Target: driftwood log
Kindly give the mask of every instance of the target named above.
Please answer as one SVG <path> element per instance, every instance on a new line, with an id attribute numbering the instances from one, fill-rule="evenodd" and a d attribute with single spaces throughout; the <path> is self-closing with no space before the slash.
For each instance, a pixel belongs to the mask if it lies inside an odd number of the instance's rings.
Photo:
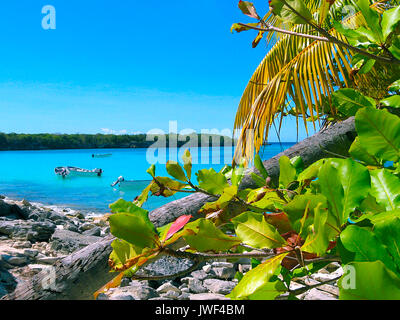
<path id="1" fill-rule="evenodd" d="M 108 259 L 111 249 L 110 244 L 114 238 L 110 237 L 100 242 L 89 246 L 61 260 L 55 264 L 52 272 L 44 271 L 35 276 L 25 284 L 18 286 L 14 292 L 1 299 L 24 300 L 82 300 L 93 299 L 93 293 L 109 281 L 117 274 L 109 274 Z M 277 181 L 279 174 L 279 158 L 284 155 L 290 157 L 301 156 L 306 166 L 322 158 L 333 157 L 337 154 L 344 156 L 348 155 L 348 150 L 356 135 L 353 117 L 345 121 L 336 124 L 306 139 L 276 156 L 264 162 L 266 168 L 273 181 Z M 182 199 L 174 201 L 155 210 L 150 213 L 150 218 L 156 226 L 161 226 L 171 222 L 183 214 L 190 214 L 198 218 L 198 211 L 206 202 L 214 200 L 211 196 L 196 193 Z M 251 169 L 246 172 L 246 177 L 242 180 L 241 188 L 253 187 L 253 181 L 248 175 L 256 169 Z"/>

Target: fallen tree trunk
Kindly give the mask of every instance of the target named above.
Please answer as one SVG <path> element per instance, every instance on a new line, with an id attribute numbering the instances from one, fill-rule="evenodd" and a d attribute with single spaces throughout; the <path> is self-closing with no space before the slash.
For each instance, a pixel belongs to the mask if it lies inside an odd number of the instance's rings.
<path id="1" fill-rule="evenodd" d="M 56 299 L 81 300 L 93 298 L 93 293 L 109 281 L 115 274 L 109 274 L 108 259 L 111 249 L 112 236 L 98 243 L 89 246 L 59 261 L 54 267 L 53 271 L 56 278 L 55 282 L 51 283 L 51 273 L 43 272 L 35 276 L 27 283 L 18 287 L 12 294 L 7 295 L 2 299 L 29 300 L 49 300 Z M 349 148 L 356 135 L 354 122 L 354 118 L 350 118 L 308 138 L 276 156 L 264 162 L 266 168 L 273 181 L 277 181 L 279 174 L 279 158 L 284 155 L 290 157 L 301 156 L 306 167 L 322 158 L 331 157 L 336 153 L 347 157 Z M 190 214 L 198 218 L 198 211 L 206 202 L 216 200 L 212 197 L 197 193 L 179 200 L 174 201 L 155 210 L 150 213 L 150 218 L 157 227 L 171 222 L 183 214 Z M 249 175 L 255 169 L 249 169 L 241 184 L 242 188 L 253 187 L 253 182 Z M 50 288 L 45 287 L 49 280 Z"/>

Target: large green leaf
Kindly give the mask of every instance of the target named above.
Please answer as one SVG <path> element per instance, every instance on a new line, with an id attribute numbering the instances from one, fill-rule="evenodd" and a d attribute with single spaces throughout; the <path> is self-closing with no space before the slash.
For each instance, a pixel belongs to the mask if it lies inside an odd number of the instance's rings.
<path id="1" fill-rule="evenodd" d="M 344 191 L 343 198 L 343 210 L 342 217 L 343 221 L 348 218 L 350 213 L 354 211 L 368 195 L 371 186 L 370 177 L 369 171 L 365 167 L 351 159 L 336 159 L 331 161 L 331 163 L 336 165 L 341 183 Z"/>
<path id="2" fill-rule="evenodd" d="M 109 206 L 113 214 L 114 213 L 128 213 L 137 216 L 141 217 L 148 227 L 154 231 L 155 231 L 155 228 L 153 224 L 150 220 L 148 216 L 148 211 L 139 207 L 132 202 L 126 201 L 122 199 L 119 199 L 119 200 Z"/>
<path id="3" fill-rule="evenodd" d="M 319 171 L 324 164 L 327 160 L 326 159 L 322 159 L 315 162 L 308 167 L 298 175 L 298 181 L 311 180 L 312 180 L 319 176 L 318 175 Z"/>
<path id="4" fill-rule="evenodd" d="M 392 114 L 385 110 L 377 110 L 369 108 L 365 108 L 358 111 L 355 118 L 355 123 L 360 142 L 367 152 L 375 156 L 379 159 L 390 161 L 398 161 L 400 154 L 400 118 Z"/>
<path id="5" fill-rule="evenodd" d="M 260 158 L 259 154 L 256 154 L 255 158 L 254 159 L 254 164 L 256 168 L 260 173 L 265 180 L 268 176 L 268 173 L 265 168 L 262 161 L 261 156 Z"/>
<path id="6" fill-rule="evenodd" d="M 387 211 L 392 210 L 400 207 L 400 179 L 396 176 L 391 173 L 386 169 L 380 169 L 378 170 L 374 170 L 370 172 L 371 178 L 371 195 L 376 198 L 377 203 L 385 207 Z"/>
<path id="7" fill-rule="evenodd" d="M 345 273 L 339 281 L 338 284 L 340 292 L 339 297 L 342 300 L 400 300 L 400 279 L 391 271 L 387 269 L 381 261 L 377 261 L 373 262 L 354 262 L 348 265 L 350 266 L 349 271 L 353 268 L 354 272 Z M 351 279 L 352 275 L 356 279 Z M 350 285 L 354 282 L 354 286 Z"/>
<path id="8" fill-rule="evenodd" d="M 287 188 L 290 183 L 296 180 L 297 172 L 295 167 L 287 156 L 282 156 L 279 160 L 280 167 L 279 186 L 283 188 Z"/>
<path id="9" fill-rule="evenodd" d="M 239 283 L 234 289 L 227 297 L 228 297 L 234 300 L 242 300 L 247 299 L 253 294 L 262 289 L 269 281 L 274 275 L 277 269 L 280 265 L 282 261 L 287 254 L 281 254 L 265 261 L 265 262 L 259 265 L 255 268 L 246 273 L 242 279 Z"/>
<path id="10" fill-rule="evenodd" d="M 381 104 L 387 107 L 396 108 L 400 108 L 400 95 L 395 95 L 384 99 L 380 101 L 380 105 Z"/>
<path id="11" fill-rule="evenodd" d="M 400 220 L 399 216 L 393 216 L 375 223 L 374 232 L 376 236 L 386 247 L 397 267 L 397 272 L 400 272 Z"/>
<path id="12" fill-rule="evenodd" d="M 365 19 L 370 30 L 371 30 L 375 37 L 375 42 L 382 42 L 383 38 L 382 31 L 382 29 L 380 25 L 380 16 L 378 12 L 370 7 L 370 1 L 368 0 L 359 0 L 357 3 L 358 7 L 360 8 L 361 12 Z"/>
<path id="13" fill-rule="evenodd" d="M 363 95 L 359 92 L 353 89 L 349 88 L 345 88 L 337 91 L 332 94 L 332 100 L 334 104 L 341 113 L 347 116 L 354 116 L 359 109 L 366 107 L 371 108 L 375 108 L 375 101 L 371 98 L 367 97 Z"/>
<path id="14" fill-rule="evenodd" d="M 324 195 L 328 201 L 328 205 L 330 213 L 332 214 L 336 222 L 335 226 L 339 227 L 344 224 L 347 220 L 347 216 L 344 212 L 343 200 L 344 198 L 344 191 L 338 169 L 332 164 L 332 161 L 327 161 L 319 171 L 318 179 L 322 195 Z"/>
<path id="15" fill-rule="evenodd" d="M 192 165 L 192 157 L 190 151 L 187 149 L 186 149 L 182 157 L 183 162 L 184 164 L 184 168 L 187 174 L 187 176 L 189 180 L 191 179 Z"/>
<path id="16" fill-rule="evenodd" d="M 110 255 L 109 259 L 109 263 L 113 269 L 118 269 L 116 270 L 123 268 L 125 263 L 130 259 L 134 258 L 134 257 L 139 255 L 142 251 L 141 248 L 136 247 L 133 245 L 125 241 L 120 239 L 117 239 L 112 242 L 111 246 L 113 249 L 112 253 Z"/>
<path id="17" fill-rule="evenodd" d="M 134 245 L 142 248 L 146 247 L 153 248 L 158 241 L 158 237 L 155 232 L 153 227 L 149 226 L 148 222 L 144 220 L 141 216 L 133 215 L 129 213 L 117 213 L 110 216 L 109 220 L 111 233 L 116 237 L 124 240 Z"/>
<path id="18" fill-rule="evenodd" d="M 355 253 L 354 261 L 361 261 L 359 262 L 367 261 L 371 262 L 379 260 L 383 262 L 388 268 L 394 271 L 397 269 L 393 261 L 388 252 L 383 244 L 376 236 L 373 232 L 364 228 L 359 227 L 355 225 L 350 225 L 341 233 L 340 238 L 342 243 L 346 250 L 350 251 Z"/>
<path id="19" fill-rule="evenodd" d="M 377 158 L 367 152 L 360 142 L 359 137 L 356 137 L 356 138 L 353 142 L 350 148 L 349 153 L 354 159 L 359 160 L 363 162 L 368 165 L 377 166 L 381 165 Z"/>
<path id="20" fill-rule="evenodd" d="M 224 189 L 229 186 L 229 182 L 228 184 L 226 177 L 221 173 L 217 173 L 214 169 L 210 168 L 212 169 L 203 169 L 199 171 L 196 173 L 199 184 L 199 187 L 213 194 L 218 195 L 222 194 Z"/>
<path id="21" fill-rule="evenodd" d="M 245 243 L 256 248 L 278 248 L 283 246 L 286 242 L 280 235 L 276 228 L 265 221 L 264 215 L 252 212 L 246 212 L 232 219 L 232 223 L 234 224 L 236 233 L 239 238 Z"/>
<path id="22" fill-rule="evenodd" d="M 303 195 L 298 195 L 290 202 L 284 207 L 284 211 L 286 212 L 291 224 L 296 232 L 300 232 L 301 226 L 301 220 L 304 216 L 306 212 L 310 216 L 310 220 L 309 224 L 312 224 L 312 218 L 314 214 L 314 210 L 318 205 L 322 204 L 323 207 L 327 207 L 327 200 L 324 196 L 320 194 L 316 195 L 312 194 L 305 194 Z"/>
<path id="23" fill-rule="evenodd" d="M 314 221 L 312 227 L 312 232 L 308 236 L 305 241 L 304 245 L 302 247 L 302 251 L 313 253 L 318 254 L 316 255 L 322 256 L 326 251 L 329 245 L 329 232 L 327 232 L 327 226 L 326 224 L 328 216 L 328 210 L 321 208 L 321 204 L 314 209 Z"/>
<path id="24" fill-rule="evenodd" d="M 382 16 L 382 20 L 381 24 L 383 33 L 384 41 L 386 41 L 387 37 L 394 31 L 396 27 L 400 22 L 400 6 L 391 9 L 384 12 Z"/>
<path id="25" fill-rule="evenodd" d="M 263 286 L 257 289 L 255 292 L 248 296 L 248 300 L 269 300 L 267 301 L 273 300 L 278 296 L 287 291 L 287 288 L 283 282 L 279 280 L 277 280 L 272 282 L 268 282 Z"/>
<path id="26" fill-rule="evenodd" d="M 226 235 L 213 224 L 210 220 L 203 219 L 199 219 L 195 221 L 186 225 L 184 230 L 191 230 L 194 232 L 191 234 L 183 236 L 185 240 L 191 248 L 201 252 L 213 251 L 215 252 L 226 251 L 230 249 L 234 246 L 239 245 L 241 241 L 238 238 Z"/>

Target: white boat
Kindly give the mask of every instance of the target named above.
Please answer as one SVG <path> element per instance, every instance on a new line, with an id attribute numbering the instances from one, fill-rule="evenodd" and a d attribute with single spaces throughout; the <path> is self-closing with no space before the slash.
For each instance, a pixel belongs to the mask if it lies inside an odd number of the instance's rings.
<path id="1" fill-rule="evenodd" d="M 111 154 L 92 154 L 92 158 L 103 158 L 110 157 L 113 155 Z"/>
<path id="2" fill-rule="evenodd" d="M 116 181 L 111 184 L 111 187 L 113 187 L 117 185 L 121 188 L 126 188 L 133 187 L 137 186 L 138 182 L 139 181 L 129 180 L 125 180 L 123 176 L 120 176 Z"/>
<path id="3" fill-rule="evenodd" d="M 98 168 L 91 170 L 68 166 L 69 167 L 59 167 L 55 168 L 55 171 L 56 175 L 62 176 L 64 178 L 68 176 L 74 176 L 89 177 L 93 177 L 97 176 L 100 177 L 103 172 L 103 170 Z"/>

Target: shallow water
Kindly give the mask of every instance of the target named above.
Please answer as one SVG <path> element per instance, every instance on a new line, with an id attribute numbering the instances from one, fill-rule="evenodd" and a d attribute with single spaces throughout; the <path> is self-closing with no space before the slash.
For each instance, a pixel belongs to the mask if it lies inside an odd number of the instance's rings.
<path id="1" fill-rule="evenodd" d="M 60 150 L 38 151 L 12 151 L 0 152 L 0 194 L 19 200 L 26 199 L 33 202 L 38 202 L 48 205 L 64 206 L 79 210 L 85 213 L 105 213 L 109 211 L 108 206 L 120 198 L 127 200 L 133 200 L 149 183 L 149 175 L 145 172 L 152 163 L 156 164 L 156 174 L 160 176 L 166 176 L 165 161 L 171 159 L 180 161 L 183 149 L 165 149 L 155 153 L 146 149 L 97 149 L 95 150 Z M 233 148 L 211 148 L 207 149 L 191 148 L 194 163 L 202 163 L 193 165 L 192 173 L 200 169 L 212 167 L 217 171 L 232 160 Z M 55 175 L 54 168 L 58 166 L 74 166 L 88 169 L 101 168 L 104 172 L 101 177 L 76 177 L 64 179 Z M 268 159 L 293 145 L 291 142 L 282 144 L 274 144 L 264 147 L 262 154 L 263 159 Z M 152 210 L 170 201 L 178 199 L 183 196 L 177 195 L 167 199 L 160 197 L 150 197 L 144 208 Z M 127 180 L 138 180 L 133 188 L 123 190 L 109 185 L 122 175 Z M 101 154 L 111 153 L 112 157 L 102 158 L 92 158 L 92 154 Z M 158 158 L 163 164 L 155 163 Z"/>

